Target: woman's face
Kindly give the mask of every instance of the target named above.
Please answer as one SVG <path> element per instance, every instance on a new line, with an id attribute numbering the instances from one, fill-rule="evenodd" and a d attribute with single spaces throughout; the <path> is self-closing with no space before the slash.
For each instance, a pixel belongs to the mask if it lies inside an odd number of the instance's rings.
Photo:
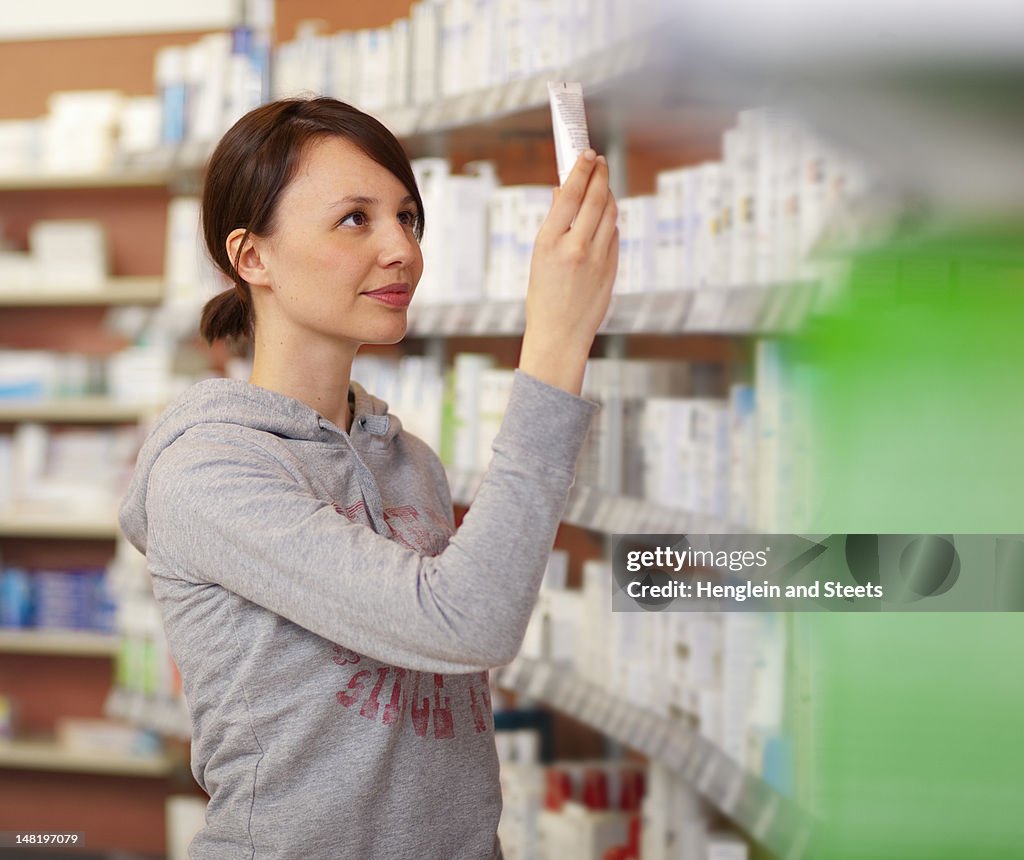
<path id="1" fill-rule="evenodd" d="M 407 324 L 407 308 L 423 270 L 422 252 L 413 231 L 420 213 L 406 187 L 389 171 L 374 161 L 355 145 L 340 137 L 327 137 L 311 143 L 294 177 L 279 198 L 273 235 L 258 240 L 266 277 L 275 300 L 272 311 L 303 337 L 343 341 L 356 346 L 366 343 L 395 343 L 404 336 Z M 268 310 L 260 307 L 257 320 Z"/>

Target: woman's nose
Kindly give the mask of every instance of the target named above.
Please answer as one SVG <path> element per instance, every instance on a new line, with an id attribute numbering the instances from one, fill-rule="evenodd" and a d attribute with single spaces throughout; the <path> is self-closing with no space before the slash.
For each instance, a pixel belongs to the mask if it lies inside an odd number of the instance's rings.
<path id="1" fill-rule="evenodd" d="M 404 266 L 409 265 L 415 257 L 417 244 L 415 237 L 409 228 L 396 222 L 384 230 L 381 239 L 380 261 L 383 266 L 393 266 L 396 262 Z"/>

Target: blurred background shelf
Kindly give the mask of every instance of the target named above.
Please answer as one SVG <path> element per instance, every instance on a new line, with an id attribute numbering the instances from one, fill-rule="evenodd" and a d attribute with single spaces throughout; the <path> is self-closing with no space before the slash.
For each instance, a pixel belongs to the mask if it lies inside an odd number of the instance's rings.
<path id="1" fill-rule="evenodd" d="M 91 289 L 72 288 L 66 289 L 41 288 L 33 291 L 21 290 L 5 290 L 0 284 L 0 307 L 65 307 L 143 305 L 155 305 L 162 301 L 164 294 L 164 279 L 157 277 L 114 277 L 99 287 Z"/>
<path id="2" fill-rule="evenodd" d="M 808 858 L 814 822 L 788 798 L 734 762 L 719 748 L 681 721 L 673 721 L 610 695 L 604 690 L 573 675 L 571 670 L 542 661 L 521 658 L 496 673 L 498 685 L 533 700 L 539 700 L 635 750 L 672 768 L 720 812 L 736 823 L 759 844 L 784 860 Z"/>
<path id="3" fill-rule="evenodd" d="M 573 487 L 562 519 L 563 523 L 607 534 L 650 534 L 673 533 L 726 534 L 747 531 L 739 525 L 640 499 L 612 494 L 577 482 Z M 448 469 L 448 477 L 454 504 L 469 506 L 485 474 Z"/>
<path id="4" fill-rule="evenodd" d="M 100 396 L 37 401 L 7 402 L 0 400 L 0 423 L 32 422 L 97 423 L 122 423 L 135 422 L 146 416 L 154 407 L 141 404 L 120 403 Z"/>
<path id="5" fill-rule="evenodd" d="M 671 335 L 711 333 L 745 335 L 796 330 L 814 309 L 819 295 L 818 284 L 809 282 L 765 287 L 716 287 L 701 289 L 682 289 L 613 295 L 608 313 L 600 329 L 602 334 L 648 334 Z M 472 337 L 521 336 L 525 326 L 525 309 L 523 299 L 472 303 L 444 304 L 423 303 L 411 306 L 409 312 L 409 335 L 417 337 Z"/>
<path id="6" fill-rule="evenodd" d="M 87 174 L 36 173 L 17 175 L 0 175 L 0 192 L 12 191 L 61 190 L 95 190 L 111 188 L 157 188 L 167 186 L 174 178 L 174 172 L 166 169 L 149 170 L 145 169 L 128 169 L 118 172 Z"/>
<path id="7" fill-rule="evenodd" d="M 0 653 L 98 657 L 112 657 L 117 653 L 120 645 L 120 638 L 111 634 L 84 631 L 60 630 L 0 630 Z"/>
<path id="8" fill-rule="evenodd" d="M 80 515 L 61 516 L 57 514 L 42 514 L 38 511 L 29 512 L 4 510 L 0 512 L 0 537 L 9 537 L 71 539 L 114 539 L 119 532 L 113 514 L 106 517 L 85 518 Z"/>
<path id="9" fill-rule="evenodd" d="M 121 754 L 88 753 L 69 750 L 52 741 L 38 740 L 0 740 L 0 768 L 147 777 L 165 777 L 170 775 L 176 767 L 174 760 L 167 755 L 145 756 L 126 756 Z"/>

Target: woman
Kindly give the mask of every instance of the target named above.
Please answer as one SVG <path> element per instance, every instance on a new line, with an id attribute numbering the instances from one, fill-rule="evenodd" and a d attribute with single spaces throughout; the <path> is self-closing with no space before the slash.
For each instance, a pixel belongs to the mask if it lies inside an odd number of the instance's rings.
<path id="1" fill-rule="evenodd" d="M 411 858 L 488 858 L 501 856 L 496 831 L 501 805 L 486 670 L 510 662 L 520 646 L 593 408 L 578 397 L 588 350 L 607 308 L 617 263 L 616 209 L 604 160 L 590 151 L 579 159 L 537 237 L 527 297 L 527 326 L 508 412 L 494 447 L 493 462 L 461 527 L 455 532 L 445 472 L 435 455 L 349 377 L 353 358 L 361 343 L 396 343 L 406 332 L 407 309 L 422 271 L 423 207 L 407 157 L 394 137 L 374 119 L 338 101 L 322 99 L 271 102 L 247 114 L 228 132 L 211 158 L 203 198 L 203 225 L 209 253 L 236 286 L 208 303 L 201 326 L 206 338 L 251 335 L 255 358 L 250 381 L 216 379 L 196 384 L 165 411 L 145 444 L 121 512 L 122 529 L 147 558 L 171 650 L 181 673 L 193 725 L 192 772 L 210 797 L 206 826 L 191 844 L 193 858 Z"/>

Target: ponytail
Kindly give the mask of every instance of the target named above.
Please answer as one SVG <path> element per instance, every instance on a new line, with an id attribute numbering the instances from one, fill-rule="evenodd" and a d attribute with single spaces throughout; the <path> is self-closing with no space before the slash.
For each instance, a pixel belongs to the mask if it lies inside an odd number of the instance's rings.
<path id="1" fill-rule="evenodd" d="M 223 291 L 212 298 L 205 305 L 201 317 L 200 332 L 209 345 L 220 339 L 239 339 L 245 337 L 252 337 L 252 323 L 251 306 L 247 295 L 243 296 L 242 291 L 247 287 L 235 287 Z"/>

